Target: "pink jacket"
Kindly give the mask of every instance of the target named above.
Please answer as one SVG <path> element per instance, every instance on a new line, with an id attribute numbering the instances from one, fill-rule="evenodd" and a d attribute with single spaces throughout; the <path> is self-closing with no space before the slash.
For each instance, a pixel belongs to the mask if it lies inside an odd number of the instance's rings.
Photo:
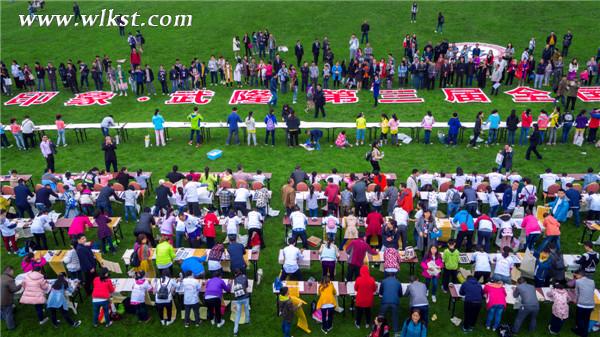
<path id="1" fill-rule="evenodd" d="M 84 233 L 86 229 L 86 227 L 91 228 L 92 224 L 87 216 L 78 216 L 74 218 L 70 227 L 69 226 L 68 234 L 69 236 L 73 236 Z"/>
<path id="2" fill-rule="evenodd" d="M 422 272 L 422 274 L 425 278 L 430 279 L 435 276 L 430 275 L 428 271 L 428 263 L 433 260 L 430 256 L 429 258 L 425 259 L 421 262 Z M 440 270 L 440 274 L 436 275 L 436 277 L 440 277 L 441 273 L 441 269 L 442 270 L 444 265 L 441 258 L 441 255 L 437 255 L 439 256 L 435 259 L 435 263 Z"/>
<path id="3" fill-rule="evenodd" d="M 540 114 L 537 121 L 538 127 L 540 130 L 544 130 L 547 129 L 549 121 L 549 118 L 547 114 Z"/>
<path id="4" fill-rule="evenodd" d="M 426 115 L 423 119 L 421 125 L 423 128 L 427 130 L 431 130 L 433 125 L 435 122 L 435 120 L 433 116 L 430 116 L 432 117 Z"/>
<path id="5" fill-rule="evenodd" d="M 336 146 L 341 147 L 345 146 L 346 142 L 346 138 L 344 134 L 340 133 L 337 138 L 335 142 Z"/>
<path id="6" fill-rule="evenodd" d="M 23 259 L 21 264 L 22 268 L 25 273 L 33 271 L 34 268 L 38 266 L 43 267 L 47 262 L 44 257 L 41 257 L 39 262 L 37 262 L 33 259 L 28 262 L 24 259 Z"/>
<path id="7" fill-rule="evenodd" d="M 499 287 L 494 284 L 489 284 L 489 283 L 484 286 L 483 292 L 487 299 L 486 307 L 488 310 L 492 307 L 496 305 L 501 305 L 506 308 L 506 291 L 503 285 Z"/>
<path id="8" fill-rule="evenodd" d="M 530 235 L 533 232 L 541 232 L 541 228 L 536 217 L 533 215 L 528 215 L 523 218 L 521 225 L 521 228 L 525 230 L 526 234 L 526 235 Z"/>
<path id="9" fill-rule="evenodd" d="M 38 272 L 32 271 L 26 275 L 23 281 L 22 286 L 24 290 L 23 294 L 20 300 L 20 304 L 46 304 L 46 299 L 45 295 L 49 287 L 47 281 L 44 277 L 44 275 Z"/>

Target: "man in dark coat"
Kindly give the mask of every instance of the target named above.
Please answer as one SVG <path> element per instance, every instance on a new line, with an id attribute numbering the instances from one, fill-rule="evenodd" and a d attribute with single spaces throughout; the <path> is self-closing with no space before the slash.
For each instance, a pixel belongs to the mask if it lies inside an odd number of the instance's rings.
<path id="1" fill-rule="evenodd" d="M 325 102 L 325 98 L 324 93 L 320 85 L 317 85 L 314 96 L 315 109 L 315 113 L 314 118 L 318 118 L 319 110 L 322 114 L 323 118 L 327 117 L 326 116 L 326 113 L 324 109 Z"/>
<path id="2" fill-rule="evenodd" d="M 156 224 L 153 214 L 151 214 L 151 210 L 149 207 L 145 207 L 140 215 L 139 219 L 134 229 L 133 233 L 136 238 L 140 234 L 145 234 L 149 241 L 152 247 L 156 247 L 152 229 Z"/>
<path id="3" fill-rule="evenodd" d="M 320 52 L 320 43 L 318 39 L 315 39 L 315 40 L 312 45 L 313 62 L 316 64 L 318 64 L 318 60 Z"/>
<path id="4" fill-rule="evenodd" d="M 532 152 L 536 155 L 538 159 L 542 159 L 542 157 L 537 150 L 537 146 L 540 144 L 541 138 L 539 132 L 538 125 L 534 123 L 534 128 L 533 132 L 529 138 L 529 142 L 530 144 L 526 152 L 526 160 L 530 160 L 531 151 Z"/>
<path id="5" fill-rule="evenodd" d="M 298 40 L 295 46 L 295 53 L 297 60 L 297 66 L 300 67 L 300 66 L 304 52 L 303 46 L 300 40 Z"/>
<path id="6" fill-rule="evenodd" d="M 164 185 L 164 180 L 161 179 L 158 186 L 155 191 L 156 196 L 156 200 L 154 212 L 153 211 L 154 216 L 158 216 L 159 212 L 162 210 L 168 211 L 170 208 L 170 203 L 169 198 L 173 195 L 171 191 L 168 187 Z"/>

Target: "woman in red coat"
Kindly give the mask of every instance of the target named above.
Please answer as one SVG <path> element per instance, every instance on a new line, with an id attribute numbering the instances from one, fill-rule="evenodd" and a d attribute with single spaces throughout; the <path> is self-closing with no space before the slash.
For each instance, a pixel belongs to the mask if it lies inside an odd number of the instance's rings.
<path id="1" fill-rule="evenodd" d="M 360 275 L 356 280 L 354 286 L 356 294 L 356 301 L 355 305 L 356 309 L 356 317 L 355 326 L 359 329 L 363 314 L 365 314 L 365 318 L 366 328 L 368 328 L 371 321 L 371 308 L 373 304 L 374 293 L 376 292 L 377 288 L 376 282 L 369 272 L 369 269 L 367 265 L 363 265 L 360 270 Z"/>
<path id="2" fill-rule="evenodd" d="M 132 48 L 130 56 L 130 61 L 132 68 L 132 70 L 135 70 L 137 66 L 139 66 L 141 63 L 141 59 L 140 55 L 135 48 Z"/>

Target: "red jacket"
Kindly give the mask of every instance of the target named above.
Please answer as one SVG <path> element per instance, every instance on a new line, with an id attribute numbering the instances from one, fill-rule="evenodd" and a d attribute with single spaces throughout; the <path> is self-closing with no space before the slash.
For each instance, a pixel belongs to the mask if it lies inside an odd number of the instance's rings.
<path id="1" fill-rule="evenodd" d="M 111 280 L 108 278 L 103 281 L 101 281 L 100 277 L 96 277 L 93 281 L 93 287 L 92 298 L 109 299 L 111 294 L 115 291 L 115 289 L 113 285 Z"/>
<path id="2" fill-rule="evenodd" d="M 533 121 L 533 117 L 530 113 L 530 115 L 527 115 L 524 111 L 521 116 L 521 126 L 523 127 L 527 127 L 527 128 L 531 127 L 531 125 Z"/>
<path id="3" fill-rule="evenodd" d="M 369 246 L 364 239 L 355 239 L 350 243 L 346 249 L 346 252 L 350 255 L 350 259 L 349 264 L 356 266 L 362 266 L 364 262 L 364 259 L 367 253 L 367 252 L 372 255 L 376 255 L 376 251 Z"/>
<path id="4" fill-rule="evenodd" d="M 387 179 L 385 175 L 383 174 L 378 175 L 374 176 L 373 182 L 378 185 L 380 186 L 382 192 L 384 191 L 387 186 Z"/>
<path id="5" fill-rule="evenodd" d="M 413 202 L 413 197 L 412 192 L 409 188 L 405 188 L 404 190 L 400 192 L 400 196 L 398 200 L 398 206 L 402 208 L 408 213 L 409 213 L 414 209 Z"/>
<path id="6" fill-rule="evenodd" d="M 324 193 L 327 198 L 327 202 L 329 203 L 333 203 L 338 204 L 339 202 L 338 193 L 339 195 L 339 185 L 331 183 L 329 183 L 326 188 Z"/>
<path id="7" fill-rule="evenodd" d="M 366 219 L 366 223 L 368 226 L 366 232 L 366 236 L 375 235 L 381 236 L 382 230 L 382 226 L 384 222 L 384 219 L 380 213 L 375 211 L 371 211 L 373 212 L 369 213 Z"/>
<path id="8" fill-rule="evenodd" d="M 138 64 L 138 66 L 141 62 L 140 54 L 139 53 L 135 53 L 134 55 L 133 51 L 130 55 L 130 63 L 133 64 Z"/>
<path id="9" fill-rule="evenodd" d="M 378 289 L 374 278 L 370 275 L 368 266 L 363 265 L 360 270 L 360 276 L 356 280 L 354 286 L 356 294 L 356 307 L 365 308 L 371 308 L 373 305 L 374 292 Z"/>
<path id="10" fill-rule="evenodd" d="M 203 232 L 206 237 L 212 238 L 216 237 L 216 230 L 215 226 L 219 224 L 219 220 L 214 212 L 210 212 L 212 213 L 209 213 L 205 216 L 204 221 Z"/>

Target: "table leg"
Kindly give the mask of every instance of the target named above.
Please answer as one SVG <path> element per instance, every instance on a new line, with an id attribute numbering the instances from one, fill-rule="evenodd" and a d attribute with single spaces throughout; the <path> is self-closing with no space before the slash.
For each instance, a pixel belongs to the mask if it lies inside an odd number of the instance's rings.
<path id="1" fill-rule="evenodd" d="M 581 238 L 580 243 L 583 243 L 588 229 L 587 225 L 584 224 L 583 228 L 583 232 Z"/>
<path id="2" fill-rule="evenodd" d="M 411 276 L 414 276 L 415 272 L 415 263 L 410 263 L 409 272 Z"/>
<path id="3" fill-rule="evenodd" d="M 51 231 L 55 242 L 56 246 L 58 246 L 58 241 L 56 236 L 56 232 L 57 231 L 53 230 Z M 64 237 L 63 240 L 63 245 L 65 244 L 64 241 Z"/>
<path id="4" fill-rule="evenodd" d="M 64 233 L 63 228 L 59 228 L 60 233 L 63 244 L 64 246 L 65 242 L 64 237 Z"/>
<path id="5" fill-rule="evenodd" d="M 342 271 L 341 276 L 341 281 L 343 281 L 345 276 L 345 264 L 344 262 L 340 262 Z"/>

